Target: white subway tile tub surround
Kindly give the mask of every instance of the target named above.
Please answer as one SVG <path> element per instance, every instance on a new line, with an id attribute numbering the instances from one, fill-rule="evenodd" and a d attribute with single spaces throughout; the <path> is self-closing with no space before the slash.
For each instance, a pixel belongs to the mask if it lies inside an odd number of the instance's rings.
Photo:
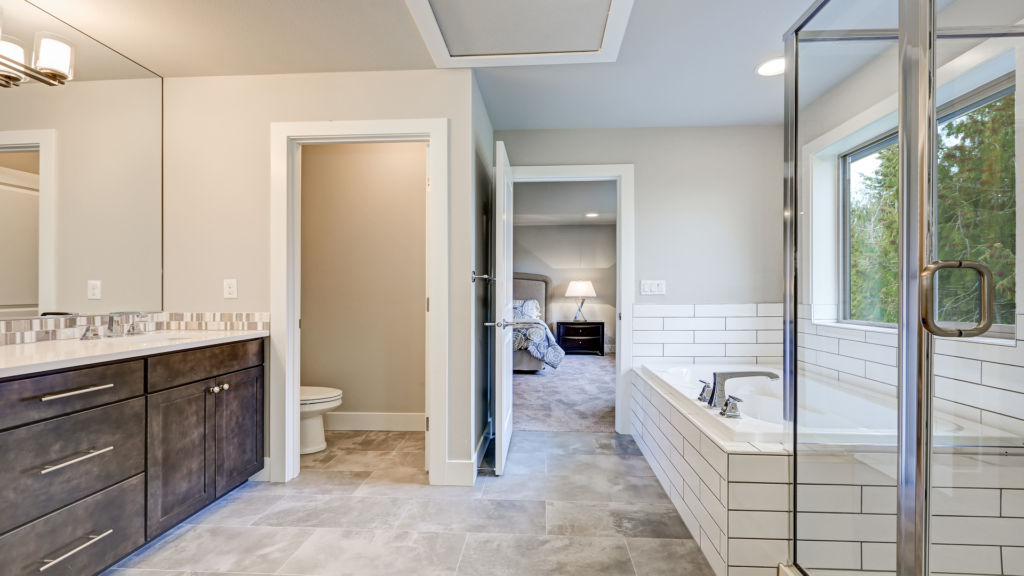
<path id="1" fill-rule="evenodd" d="M 84 315 L 82 316 L 58 316 L 20 320 L 0 320 L 0 346 L 50 341 L 75 339 L 81 337 L 85 326 L 90 325 L 98 328 L 101 334 L 106 330 L 108 315 Z M 161 330 L 210 330 L 214 331 L 269 330 L 270 314 L 266 312 L 252 313 L 245 312 L 223 313 L 201 312 L 157 312 L 148 314 L 149 321 L 139 323 L 145 332 Z"/>
<path id="2" fill-rule="evenodd" d="M 668 391 L 660 389 L 661 384 L 648 382 L 639 372 L 638 364 L 632 374 L 632 433 L 685 522 L 718 576 L 773 576 L 779 563 L 786 562 L 788 555 L 789 521 L 789 455 L 780 444 L 759 444 L 721 441 L 680 407 Z"/>
<path id="3" fill-rule="evenodd" d="M 634 304 L 633 366 L 640 366 L 647 358 L 666 357 L 686 363 L 705 363 L 726 360 L 730 363 L 780 363 L 782 356 L 782 303 L 761 303 L 757 304 L 720 304 L 674 305 Z"/>

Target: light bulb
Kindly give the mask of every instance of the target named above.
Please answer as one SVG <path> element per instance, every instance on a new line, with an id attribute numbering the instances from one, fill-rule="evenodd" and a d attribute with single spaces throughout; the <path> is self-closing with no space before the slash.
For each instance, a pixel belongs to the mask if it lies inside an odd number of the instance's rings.
<path id="1" fill-rule="evenodd" d="M 786 64 L 786 59 L 783 57 L 779 57 L 764 62 L 757 66 L 756 71 L 759 75 L 766 76 L 776 76 L 785 72 Z"/>
<path id="2" fill-rule="evenodd" d="M 55 34 L 44 32 L 38 32 L 35 37 L 35 42 L 33 58 L 33 67 L 53 78 L 65 81 L 73 79 L 75 51 L 74 44 L 64 37 Z"/>
<path id="3" fill-rule="evenodd" d="M 25 64 L 26 47 L 19 39 L 9 36 L 0 36 L 0 55 L 11 59 L 21 64 Z M 0 79 L 16 86 L 27 78 L 20 71 L 14 68 L 6 66 L 0 60 Z"/>

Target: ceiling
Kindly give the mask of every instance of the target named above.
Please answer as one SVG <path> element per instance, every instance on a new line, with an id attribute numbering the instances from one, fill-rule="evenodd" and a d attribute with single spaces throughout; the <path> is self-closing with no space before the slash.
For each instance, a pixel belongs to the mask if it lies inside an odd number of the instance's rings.
<path id="1" fill-rule="evenodd" d="M 478 80 L 495 129 L 757 124 L 773 124 L 782 122 L 783 78 L 764 78 L 752 72 L 758 63 L 782 54 L 782 34 L 803 12 L 811 0 L 639 0 L 634 3 L 616 63 L 525 66 L 477 69 Z M 344 71 L 434 69 L 434 64 L 405 0 L 177 0 L 170 2 L 127 0 L 31 0 L 38 5 L 165 77 Z M 442 22 L 457 13 L 447 11 L 457 0 L 435 0 Z M 480 50 L 482 40 L 466 37 L 464 50 Z M 490 0 L 498 4 L 515 4 L 506 0 Z"/>
<path id="2" fill-rule="evenodd" d="M 612 225 L 616 224 L 617 206 L 617 184 L 613 181 L 591 181 L 587 182 L 516 182 L 513 203 L 513 225 Z M 597 214 L 597 217 L 586 217 L 588 213 Z"/>
<path id="3" fill-rule="evenodd" d="M 429 0 L 450 56 L 470 56 L 595 51 L 601 48 L 607 18 L 611 0 L 518 0 L 514 2 L 496 2 L 456 0 Z"/>

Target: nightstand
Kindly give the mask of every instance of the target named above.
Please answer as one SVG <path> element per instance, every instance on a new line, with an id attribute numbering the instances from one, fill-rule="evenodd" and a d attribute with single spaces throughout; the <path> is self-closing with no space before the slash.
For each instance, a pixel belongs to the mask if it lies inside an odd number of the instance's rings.
<path id="1" fill-rule="evenodd" d="M 596 354 L 604 356 L 604 322 L 591 322 L 558 322 L 556 328 L 556 336 L 559 346 L 568 354 Z"/>

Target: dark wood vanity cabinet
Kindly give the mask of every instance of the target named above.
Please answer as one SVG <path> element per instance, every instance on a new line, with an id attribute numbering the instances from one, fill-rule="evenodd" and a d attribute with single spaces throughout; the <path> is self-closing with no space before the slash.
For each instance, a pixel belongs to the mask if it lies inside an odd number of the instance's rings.
<path id="1" fill-rule="evenodd" d="M 263 338 L 102 365 L 7 379 L 0 383 L 0 576 L 36 575 L 49 561 L 60 560 L 45 569 L 48 574 L 92 576 L 227 493 L 264 468 L 264 395 Z"/>
<path id="2" fill-rule="evenodd" d="M 148 495 L 147 538 L 152 539 L 243 483 L 263 467 L 263 367 L 258 367 L 148 395 Z"/>
<path id="3" fill-rule="evenodd" d="M 216 457 L 215 402 L 213 391 L 214 381 L 209 380 L 175 388 L 148 396 L 147 447 L 147 535 L 149 539 L 156 537 L 209 504 L 217 497 L 214 471 Z"/>
<path id="4" fill-rule="evenodd" d="M 220 497 L 244 482 L 263 467 L 264 450 L 263 425 L 264 409 L 263 394 L 264 390 L 262 366 L 216 378 L 216 386 L 221 390 L 215 394 L 216 446 L 216 496 Z"/>

